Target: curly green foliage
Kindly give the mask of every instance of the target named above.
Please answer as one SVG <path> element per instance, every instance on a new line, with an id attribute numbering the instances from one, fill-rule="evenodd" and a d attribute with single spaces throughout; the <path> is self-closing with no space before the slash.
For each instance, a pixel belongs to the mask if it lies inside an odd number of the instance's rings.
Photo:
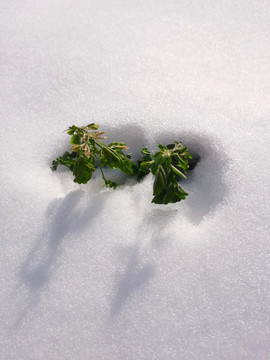
<path id="1" fill-rule="evenodd" d="M 86 126 L 78 127 L 74 125 L 70 127 L 66 130 L 71 137 L 71 152 L 66 152 L 55 160 L 52 163 L 51 169 L 55 171 L 59 165 L 63 165 L 69 168 L 72 172 L 74 176 L 74 181 L 80 184 L 84 184 L 88 183 L 97 167 L 99 167 L 106 186 L 113 188 L 118 187 L 117 183 L 105 178 L 102 168 L 107 166 L 111 169 L 117 169 L 129 175 L 136 174 L 138 182 L 151 172 L 155 176 L 153 188 L 153 197 L 152 202 L 158 204 L 165 204 L 178 202 L 186 198 L 187 194 L 183 188 L 179 185 L 178 180 L 186 177 L 187 172 L 195 166 L 190 160 L 192 158 L 187 149 L 179 142 L 165 146 L 159 144 L 159 151 L 154 154 L 150 153 L 146 147 L 141 150 L 143 157 L 139 160 L 137 165 L 131 161 L 129 154 L 124 154 L 123 149 L 128 149 L 125 143 L 115 141 L 108 145 L 104 144 L 101 140 L 105 139 L 104 132 L 98 131 L 99 125 L 92 123 Z"/>
<path id="2" fill-rule="evenodd" d="M 153 196 L 152 202 L 158 204 L 163 204 L 174 203 L 185 199 L 188 194 L 178 183 L 179 178 L 186 178 L 186 174 L 189 168 L 189 159 L 192 158 L 187 148 L 183 146 L 181 142 L 174 142 L 174 145 L 169 150 L 168 146 L 159 145 L 159 151 L 152 155 L 146 147 L 142 149 L 143 158 L 138 161 L 137 179 L 139 180 L 151 172 L 155 177 L 153 188 Z"/>
<path id="3" fill-rule="evenodd" d="M 65 131 L 71 136 L 71 152 L 66 152 L 55 160 L 52 163 L 51 169 L 55 171 L 59 165 L 63 165 L 69 168 L 73 172 L 74 178 L 74 182 L 86 184 L 92 177 L 94 171 L 99 167 L 106 186 L 114 188 L 118 186 L 116 182 L 106 179 L 101 168 L 107 166 L 111 169 L 118 169 L 129 175 L 133 175 L 136 165 L 131 161 L 129 156 L 123 153 L 123 149 L 129 149 L 124 142 L 114 142 L 108 145 L 106 145 L 100 140 L 105 139 L 104 132 L 98 132 L 99 125 L 92 123 L 86 126 L 78 127 L 74 125 Z"/>

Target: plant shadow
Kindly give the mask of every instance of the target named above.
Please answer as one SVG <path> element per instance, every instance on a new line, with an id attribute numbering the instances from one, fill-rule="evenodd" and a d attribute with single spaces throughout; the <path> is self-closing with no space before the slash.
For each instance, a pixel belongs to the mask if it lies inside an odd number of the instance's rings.
<path id="1" fill-rule="evenodd" d="M 193 224 L 197 226 L 209 212 L 213 212 L 224 199 L 228 192 L 228 189 L 224 180 L 224 173 L 229 164 L 229 160 L 221 146 L 216 139 L 209 136 L 205 136 L 200 134 L 188 133 L 167 132 L 166 136 L 162 133 L 156 135 L 152 143 L 143 144 L 152 151 L 156 151 L 153 145 L 162 144 L 167 145 L 177 141 L 182 142 L 189 150 L 192 156 L 198 160 L 198 162 L 185 181 L 181 180 L 181 184 L 190 194 L 185 201 L 181 211 L 187 219 Z M 157 208 L 152 210 L 144 216 L 139 228 L 134 246 L 128 249 L 126 256 L 128 259 L 124 274 L 115 274 L 115 296 L 111 304 L 109 319 L 112 320 L 120 313 L 122 309 L 135 292 L 147 284 L 156 273 L 158 267 L 153 263 L 149 263 L 145 264 L 139 254 L 145 245 L 141 244 L 142 235 L 142 231 L 147 230 L 150 225 L 152 231 L 148 245 L 151 250 L 160 249 L 168 239 L 167 235 L 162 236 L 162 232 L 172 220 L 173 221 L 178 210 L 161 205 Z"/>
<path id="2" fill-rule="evenodd" d="M 135 239 L 135 244 L 127 248 L 123 246 L 119 251 L 119 256 L 121 260 L 126 262 L 125 270 L 123 273 L 118 271 L 115 275 L 115 287 L 114 291 L 115 295 L 111 303 L 109 319 L 111 321 L 118 316 L 126 305 L 137 292 L 145 287 L 155 275 L 157 271 L 157 266 L 155 262 L 145 261 L 142 254 L 147 251 L 152 253 L 153 250 L 160 249 L 168 239 L 165 236 L 161 238 L 160 234 L 174 218 L 177 210 L 166 208 L 162 209 L 153 209 L 144 216 L 138 227 Z M 149 225 L 152 229 L 149 240 L 148 235 Z"/>
<path id="3" fill-rule="evenodd" d="M 66 195 L 64 198 L 53 200 L 49 205 L 47 209 L 47 223 L 43 226 L 47 229 L 40 234 L 31 250 L 26 257 L 20 267 L 18 275 L 18 282 L 17 289 L 13 292 L 17 293 L 21 289 L 26 289 L 27 293 L 27 297 L 22 309 L 18 315 L 11 329 L 17 329 L 30 312 L 32 312 L 39 303 L 42 295 L 44 291 L 49 285 L 58 265 L 58 260 L 64 247 L 67 235 L 85 231 L 94 219 L 104 207 L 109 195 L 109 192 L 104 193 L 91 197 L 90 207 L 81 206 L 87 196 L 84 190 L 75 190 Z"/>
<path id="4" fill-rule="evenodd" d="M 112 302 L 109 317 L 111 320 L 117 316 L 121 311 L 124 306 L 136 291 L 145 286 L 154 275 L 155 271 L 155 266 L 149 263 L 147 264 L 143 264 L 140 258 L 140 251 L 139 247 L 135 246 L 125 251 L 125 257 L 127 257 L 127 263 L 124 274 L 119 274 L 119 273 L 115 275 L 115 292 L 116 294 Z"/>
<path id="5" fill-rule="evenodd" d="M 26 303 L 13 325 L 13 329 L 17 328 L 28 314 L 33 311 L 40 302 L 43 292 L 49 285 L 58 265 L 58 260 L 66 241 L 67 235 L 85 231 L 97 215 L 102 211 L 111 192 L 106 192 L 92 196 L 88 206 L 80 206 L 85 200 L 86 191 L 74 190 L 61 199 L 54 200 L 49 204 L 47 212 L 48 221 L 44 226 L 45 230 L 38 236 L 35 244 L 20 267 L 18 275 L 19 279 L 18 289 L 24 288 L 27 292 Z M 187 219 L 197 226 L 209 212 L 213 212 L 223 200 L 228 191 L 223 176 L 229 161 L 217 140 L 208 136 L 185 132 L 181 133 L 176 132 L 158 133 L 154 136 L 151 142 L 147 140 L 142 129 L 138 126 L 126 124 L 119 129 L 112 127 L 103 129 L 110 134 L 106 142 L 108 143 L 116 139 L 127 143 L 135 161 L 141 157 L 139 148 L 147 147 L 151 150 L 155 150 L 154 145 L 159 143 L 167 145 L 175 141 L 181 141 L 189 150 L 192 155 L 198 155 L 200 160 L 195 168 L 190 174 L 187 180 L 181 180 L 182 185 L 190 194 L 185 201 L 182 210 Z M 137 233 L 135 244 L 125 252 L 126 267 L 124 273 L 117 273 L 115 277 L 115 296 L 112 302 L 109 316 L 111 320 L 116 317 L 135 292 L 144 287 L 156 273 L 156 264 L 145 262 L 140 254 L 144 245 L 140 243 L 143 237 L 142 230 L 147 230 L 150 224 L 153 230 L 148 246 L 152 249 L 159 249 L 167 238 L 159 236 L 162 231 L 175 215 L 175 210 L 164 210 L 160 208 L 149 212 L 143 220 Z M 129 177 L 118 172 L 112 180 L 124 184 Z M 134 153 L 133 149 L 137 149 Z"/>

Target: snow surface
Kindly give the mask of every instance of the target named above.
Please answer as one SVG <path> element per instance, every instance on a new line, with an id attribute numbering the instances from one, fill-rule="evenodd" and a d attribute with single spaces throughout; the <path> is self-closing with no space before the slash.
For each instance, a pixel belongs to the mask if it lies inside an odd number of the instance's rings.
<path id="1" fill-rule="evenodd" d="M 22 359 L 82 360 L 89 359 L 121 360 L 238 359 L 270 359 L 270 272 L 269 205 L 270 25 L 270 2 L 266 0 L 224 1 L 166 0 L 56 0 L 0 1 L 1 151 L 1 165 L 0 338 L 0 357 L 5 360 Z M 52 160 L 68 149 L 68 137 L 61 132 L 73 124 L 83 125 L 95 121 L 116 140 L 127 142 L 136 159 L 140 147 L 181 140 L 193 151 L 201 154 L 201 161 L 184 187 L 190 194 L 185 202 L 162 207 L 151 203 L 152 177 L 138 184 L 124 178 L 125 185 L 114 191 L 106 189 L 98 176 L 86 186 L 73 183 L 71 174 L 65 170 L 53 174 L 49 167 Z"/>

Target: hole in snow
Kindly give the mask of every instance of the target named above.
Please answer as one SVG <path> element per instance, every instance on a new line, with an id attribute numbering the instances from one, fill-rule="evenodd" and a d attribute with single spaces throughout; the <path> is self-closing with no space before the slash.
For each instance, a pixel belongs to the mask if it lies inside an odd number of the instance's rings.
<path id="1" fill-rule="evenodd" d="M 224 174 L 228 161 L 224 151 L 221 145 L 216 138 L 212 135 L 193 132 L 183 132 L 174 130 L 150 134 L 137 125 L 127 124 L 120 127 L 106 127 L 102 128 L 107 136 L 106 143 L 108 144 L 113 141 L 122 141 L 126 143 L 132 156 L 132 160 L 135 162 L 142 157 L 141 148 L 146 147 L 153 152 L 157 151 L 159 144 L 168 145 L 176 141 L 182 142 L 189 150 L 193 158 L 191 162 L 192 171 L 188 174 L 187 179 L 180 179 L 180 183 L 189 194 L 185 201 L 180 203 L 184 213 L 191 222 L 195 224 L 199 224 L 205 215 L 215 210 L 218 205 L 223 199 L 227 192 L 227 188 L 224 179 Z M 104 169 L 105 176 L 109 179 L 117 182 L 122 185 L 127 184 L 136 184 L 136 181 L 132 182 L 129 176 L 116 169 L 114 170 Z M 100 177 L 99 170 L 94 173 L 93 180 Z"/>
<path id="2" fill-rule="evenodd" d="M 182 142 L 188 149 L 196 163 L 193 170 L 189 174 L 186 179 L 181 179 L 181 183 L 189 195 L 183 203 L 183 212 L 194 225 L 199 224 L 206 214 L 214 211 L 224 198 L 228 191 L 225 181 L 224 176 L 229 160 L 222 146 L 214 136 L 191 132 L 170 131 L 165 133 L 157 133 L 152 141 L 155 146 L 158 144 L 168 144 L 177 141 Z"/>

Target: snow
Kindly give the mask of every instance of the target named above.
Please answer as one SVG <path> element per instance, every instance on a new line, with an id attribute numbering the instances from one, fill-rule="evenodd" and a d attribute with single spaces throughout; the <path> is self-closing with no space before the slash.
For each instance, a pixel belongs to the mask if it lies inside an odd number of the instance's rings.
<path id="1" fill-rule="evenodd" d="M 0 173 L 1 188 L 0 317 L 0 359 L 58 359 L 162 360 L 195 359 L 270 359 L 270 305 L 269 170 L 270 61 L 269 26 L 270 2 L 254 0 L 239 1 L 151 0 L 140 1 L 100 0 L 49 0 L 45 2 L 12 0 L 0 3 L 1 43 L 0 66 L 1 70 L 0 105 L 2 131 Z M 113 140 L 126 141 L 135 159 L 139 156 L 138 149 L 144 146 L 154 149 L 158 144 L 181 140 L 194 153 L 199 153 L 202 160 L 183 185 L 190 195 L 185 201 L 167 206 L 151 204 L 152 178 L 148 177 L 140 184 L 122 177 L 123 185 L 114 191 L 105 188 L 98 175 L 87 185 L 74 184 L 68 171 L 51 172 L 49 167 L 52 160 L 68 149 L 68 136 L 61 132 L 72 124 L 83 125 L 95 121 Z"/>

